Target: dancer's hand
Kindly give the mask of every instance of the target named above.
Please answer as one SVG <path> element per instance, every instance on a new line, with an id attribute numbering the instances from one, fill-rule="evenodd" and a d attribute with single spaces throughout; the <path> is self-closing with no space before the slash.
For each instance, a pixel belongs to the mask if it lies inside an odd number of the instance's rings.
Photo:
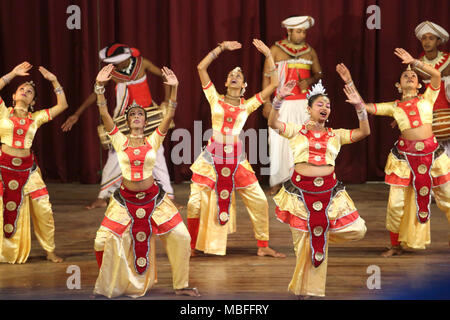
<path id="1" fill-rule="evenodd" d="M 348 99 L 345 101 L 351 104 L 356 105 L 360 104 L 362 101 L 362 100 L 359 94 L 353 85 L 352 86 L 346 85 L 345 86 L 343 90 L 346 95 Z"/>
<path id="2" fill-rule="evenodd" d="M 222 48 L 222 51 L 229 50 L 229 51 L 233 51 L 241 48 L 242 46 L 242 44 L 237 41 L 224 41 L 218 45 Z"/>
<path id="3" fill-rule="evenodd" d="M 302 93 L 306 93 L 309 87 L 309 85 L 306 79 L 301 79 L 303 80 L 297 81 L 298 85 L 302 92 Z"/>
<path id="4" fill-rule="evenodd" d="M 291 92 L 296 85 L 296 80 L 291 80 L 287 82 L 279 89 L 278 96 L 282 99 L 283 99 L 288 96 L 293 95 L 293 93 Z"/>
<path id="5" fill-rule="evenodd" d="M 62 124 L 61 128 L 63 132 L 67 132 L 71 130 L 73 126 L 74 125 L 78 122 L 79 118 L 80 117 L 76 114 L 72 114 L 74 115 L 69 116 L 66 121 Z"/>
<path id="6" fill-rule="evenodd" d="M 166 67 L 163 67 L 161 70 L 164 78 L 165 78 L 166 81 L 163 83 L 171 86 L 178 86 L 179 83 L 177 78 L 176 76 L 172 70 Z"/>
<path id="7" fill-rule="evenodd" d="M 32 65 L 28 62 L 24 62 L 16 66 L 12 71 L 15 77 L 16 76 L 27 76 L 29 75 L 28 71 L 32 68 Z"/>
<path id="8" fill-rule="evenodd" d="M 352 78 L 350 72 L 346 66 L 342 63 L 341 63 L 336 66 L 336 70 L 341 77 L 344 82 L 347 83 L 351 82 L 352 80 Z"/>
<path id="9" fill-rule="evenodd" d="M 51 82 L 56 81 L 57 81 L 57 77 L 52 73 L 45 68 L 41 66 L 40 65 L 39 70 L 45 79 Z"/>
<path id="10" fill-rule="evenodd" d="M 271 53 L 270 49 L 266 46 L 264 42 L 258 39 L 253 39 L 253 45 L 262 53 L 267 57 L 268 57 L 272 54 Z"/>
<path id="11" fill-rule="evenodd" d="M 114 69 L 114 65 L 112 64 L 108 64 L 100 70 L 96 78 L 97 83 L 102 84 L 104 84 L 109 81 L 112 77 L 110 74 L 113 70 Z"/>
<path id="12" fill-rule="evenodd" d="M 402 59 L 402 63 L 405 64 L 410 64 L 414 62 L 414 58 L 405 50 L 401 48 L 396 48 L 394 52 L 395 55 Z"/>

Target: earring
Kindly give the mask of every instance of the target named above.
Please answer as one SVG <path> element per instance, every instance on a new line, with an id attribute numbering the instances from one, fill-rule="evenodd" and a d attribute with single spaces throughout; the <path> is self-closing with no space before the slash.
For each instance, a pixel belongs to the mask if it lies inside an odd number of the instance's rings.
<path id="1" fill-rule="evenodd" d="M 397 82 L 395 85 L 395 86 L 400 94 L 401 92 L 402 94 L 402 90 L 399 83 Z"/>
<path id="2" fill-rule="evenodd" d="M 422 85 L 420 83 L 418 86 L 418 89 L 421 89 L 422 87 Z"/>

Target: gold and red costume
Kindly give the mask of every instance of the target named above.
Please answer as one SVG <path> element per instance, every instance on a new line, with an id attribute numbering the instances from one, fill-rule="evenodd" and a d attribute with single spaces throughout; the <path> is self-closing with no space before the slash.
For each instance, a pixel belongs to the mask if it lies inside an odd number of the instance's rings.
<path id="1" fill-rule="evenodd" d="M 0 234 L 0 262 L 17 263 L 26 263 L 31 247 L 31 234 L 30 217 L 32 217 L 35 235 L 45 251 L 50 252 L 55 251 L 54 234 L 54 219 L 49 196 L 33 154 L 26 157 L 16 157 L 0 151 L 0 172 L 2 185 L 0 185 L 1 205 L 0 224 L 2 228 Z M 38 128 L 52 119 L 48 109 L 28 113 L 27 118 L 20 118 L 14 115 L 14 108 L 6 108 L 2 99 L 0 97 L 0 135 L 1 143 L 15 149 L 29 149 L 32 145 L 35 134 Z"/>
<path id="2" fill-rule="evenodd" d="M 414 141 L 399 138 L 388 157 L 385 169 L 385 182 L 390 185 L 389 199 L 387 211 L 386 226 L 390 232 L 392 245 L 397 246 L 401 244 L 417 249 L 423 249 L 430 244 L 430 213 L 431 191 L 433 190 L 436 202 L 439 208 L 445 212 L 450 222 L 450 189 L 448 183 L 450 179 L 450 161 L 443 148 L 433 135 L 427 139 Z M 374 104 L 375 114 L 380 115 L 394 117 L 401 131 L 422 126 L 424 124 L 431 124 L 433 119 L 433 106 L 439 94 L 440 89 L 428 86 L 423 95 L 403 102 L 398 101 Z"/>
<path id="3" fill-rule="evenodd" d="M 155 282 L 156 275 L 155 246 L 154 236 L 158 234 L 164 243 L 172 268 L 174 290 L 188 287 L 190 247 L 189 249 L 190 236 L 177 209 L 171 201 L 161 186 L 155 183 L 147 190 L 137 192 L 129 190 L 123 185 L 115 191 L 112 196 L 104 217 L 95 239 L 95 251 L 100 270 L 93 293 L 103 295 L 109 298 L 125 295 L 136 298 L 145 295 Z M 113 147 L 116 151 L 119 164 L 124 178 L 130 181 L 142 181 L 152 176 L 152 172 L 156 161 L 157 151 L 165 137 L 157 129 L 149 136 L 145 138 L 145 144 L 139 147 L 132 147 L 128 145 L 128 138 L 115 127 L 109 134 Z"/>
<path id="4" fill-rule="evenodd" d="M 294 247 L 297 259 L 295 270 L 291 281 L 287 289 L 296 295 L 303 295 L 324 296 L 326 283 L 328 243 L 337 243 L 358 240 L 364 237 L 366 230 L 365 222 L 359 215 L 353 202 L 345 190 L 344 186 L 337 180 L 334 173 L 327 176 L 313 177 L 305 176 L 294 171 L 290 180 L 286 181 L 274 199 L 277 218 L 291 227 Z M 352 143 L 352 130 L 327 128 L 325 132 L 307 130 L 305 125 L 299 125 L 291 123 L 284 123 L 284 130 L 279 134 L 288 139 L 294 155 L 294 163 L 307 163 L 315 165 L 328 165 L 334 167 L 336 158 L 342 145 Z"/>
<path id="5" fill-rule="evenodd" d="M 187 208 L 188 228 L 191 235 L 191 247 L 209 254 L 226 255 L 227 235 L 236 231 L 235 190 L 239 193 L 246 207 L 253 225 L 258 247 L 267 247 L 269 238 L 268 211 L 268 202 L 251 166 L 245 156 L 241 142 L 229 143 L 220 143 L 211 138 L 207 146 L 190 168 L 193 173 L 192 177 L 191 192 Z M 235 141 L 242 130 L 248 116 L 260 106 L 263 102 L 258 94 L 247 100 L 241 99 L 240 105 L 236 106 L 225 103 L 223 95 L 218 94 L 212 82 L 202 88 L 211 108 L 213 130 L 219 132 Z"/>
<path id="6" fill-rule="evenodd" d="M 130 63 L 126 70 L 114 70 L 110 73 L 117 84 L 115 88 L 116 96 L 116 106 L 113 113 L 113 119 L 124 115 L 127 107 L 134 102 L 146 108 L 153 104 L 152 98 L 146 75 L 141 76 L 144 59 L 137 49 L 133 49 L 133 56 L 130 57 Z M 118 163 L 116 153 L 113 149 L 109 149 L 106 163 L 102 170 L 102 174 L 99 194 L 98 198 L 107 200 L 120 185 L 122 180 L 121 169 Z M 170 177 L 166 163 L 163 145 L 158 149 L 157 160 L 154 166 L 153 176 L 162 184 L 164 189 L 173 198 L 173 189 L 170 181 Z M 114 52 L 117 46 L 123 46 L 118 44 L 111 47 L 108 51 Z"/>

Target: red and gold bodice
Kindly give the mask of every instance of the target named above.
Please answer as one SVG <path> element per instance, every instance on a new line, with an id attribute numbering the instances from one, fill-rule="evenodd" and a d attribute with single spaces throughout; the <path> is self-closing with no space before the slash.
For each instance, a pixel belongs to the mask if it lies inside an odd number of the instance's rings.
<path id="1" fill-rule="evenodd" d="M 223 95 L 219 95 L 215 87 L 211 81 L 204 88 L 203 86 L 204 93 L 211 107 L 212 125 L 213 130 L 220 132 L 224 135 L 238 136 L 242 130 L 249 115 L 259 107 L 263 102 L 259 94 L 259 93 L 247 100 L 241 99 L 240 101 L 240 105 L 236 106 L 231 105 L 225 102 Z"/>
<path id="2" fill-rule="evenodd" d="M 416 128 L 426 124 L 432 124 L 433 116 L 433 106 L 439 93 L 440 89 L 435 89 L 430 86 L 428 86 L 423 95 L 419 95 L 418 97 L 402 102 L 398 100 L 391 102 L 374 104 L 375 112 L 376 115 L 388 116 L 393 117 L 396 121 L 400 130 L 403 131 L 407 129 Z"/>
<path id="3" fill-rule="evenodd" d="M 305 125 L 300 125 L 292 123 L 284 123 L 284 127 L 280 134 L 284 137 L 289 139 L 289 143 L 293 154 L 295 164 L 300 163 L 307 163 L 317 165 L 329 165 L 334 166 L 336 158 L 342 145 L 353 143 L 352 136 L 353 130 L 343 129 L 336 129 L 326 128 L 326 130 L 321 132 L 308 130 Z"/>
<path id="4" fill-rule="evenodd" d="M 18 149 L 28 149 L 32 147 L 33 140 L 38 128 L 43 124 L 52 120 L 49 109 L 40 110 L 32 113 L 28 113 L 27 117 L 23 118 L 15 116 L 13 107 L 7 108 L 0 96 L 0 141 L 7 146 Z"/>
<path id="5" fill-rule="evenodd" d="M 286 39 L 282 39 L 274 44 L 287 54 L 293 58 L 286 60 L 276 62 L 276 66 L 278 70 L 279 80 L 280 78 L 280 89 L 283 85 L 283 84 L 291 80 L 301 81 L 302 79 L 306 79 L 311 77 L 312 60 L 299 57 L 311 52 L 311 48 L 306 42 L 298 45 L 291 43 Z M 291 100 L 306 99 L 306 95 L 307 91 L 302 91 L 298 85 L 291 91 L 292 95 L 286 97 L 286 100 Z"/>
<path id="6" fill-rule="evenodd" d="M 152 176 L 153 169 L 156 161 L 156 153 L 164 139 L 165 135 L 161 134 L 158 128 L 150 135 L 145 138 L 145 144 L 138 147 L 133 147 L 129 146 L 129 138 L 120 132 L 116 126 L 110 133 L 108 133 L 111 138 L 111 143 L 116 152 L 123 177 L 130 181 L 142 181 Z"/>
<path id="7" fill-rule="evenodd" d="M 287 82 L 291 80 L 300 81 L 311 77 L 311 70 L 313 61 L 309 60 L 300 58 L 298 59 L 294 59 L 282 61 L 277 62 L 276 64 L 280 81 L 279 89 Z M 291 92 L 293 94 L 285 98 L 287 100 L 291 100 L 306 99 L 307 90 L 302 91 L 297 82 L 297 84 Z"/>

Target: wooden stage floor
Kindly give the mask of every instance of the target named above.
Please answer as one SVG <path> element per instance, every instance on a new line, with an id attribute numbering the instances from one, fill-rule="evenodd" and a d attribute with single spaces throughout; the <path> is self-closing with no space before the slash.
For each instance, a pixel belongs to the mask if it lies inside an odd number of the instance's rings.
<path id="1" fill-rule="evenodd" d="M 444 213 L 433 203 L 431 224 L 432 242 L 429 249 L 407 253 L 400 257 L 384 258 L 379 255 L 389 243 L 389 235 L 385 228 L 385 211 L 389 187 L 381 183 L 368 183 L 357 185 L 347 185 L 347 190 L 354 201 L 361 216 L 365 219 L 368 230 L 363 240 L 342 245 L 330 245 L 326 293 L 325 299 L 342 300 L 402 299 L 412 292 L 416 293 L 416 298 L 427 299 L 431 293 L 430 288 L 450 279 L 450 268 L 449 227 Z M 65 259 L 63 263 L 55 264 L 45 260 L 45 255 L 33 234 L 31 255 L 27 263 L 22 265 L 0 264 L 0 300 L 18 299 L 22 300 L 49 299 L 53 300 L 90 299 L 98 270 L 93 248 L 95 234 L 104 214 L 104 209 L 85 210 L 84 205 L 97 196 L 98 185 L 62 184 L 49 183 L 48 188 L 53 206 L 56 229 L 56 253 Z M 238 196 L 238 232 L 229 236 L 227 255 L 223 257 L 200 255 L 190 259 L 190 285 L 198 288 L 202 295 L 198 300 L 292 300 L 296 298 L 286 290 L 295 264 L 295 259 L 289 227 L 277 221 L 274 215 L 274 203 L 268 195 L 270 207 L 270 246 L 286 254 L 288 258 L 282 259 L 256 256 L 256 242 L 253 237 L 251 224 L 244 206 Z M 190 299 L 174 295 L 171 286 L 170 266 L 161 241 L 157 239 L 157 254 L 158 282 L 143 299 Z M 81 271 L 81 289 L 68 289 L 66 282 L 71 274 L 67 273 L 68 266 L 77 265 Z M 372 273 L 368 273 L 368 266 L 378 266 L 380 270 L 381 289 L 368 289 L 367 282 Z M 189 193 L 189 183 L 174 185 L 178 203 L 186 204 Z M 440 297 L 450 299 L 448 285 Z M 181 214 L 186 220 L 186 209 Z"/>

